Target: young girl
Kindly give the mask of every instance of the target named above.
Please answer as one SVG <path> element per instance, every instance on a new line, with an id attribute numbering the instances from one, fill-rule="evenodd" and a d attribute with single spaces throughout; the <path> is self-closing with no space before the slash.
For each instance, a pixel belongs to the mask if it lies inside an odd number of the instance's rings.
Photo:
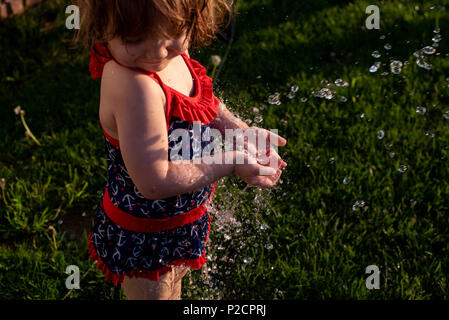
<path id="1" fill-rule="evenodd" d="M 222 152 L 222 163 L 179 161 L 180 144 L 176 130 L 185 129 L 190 161 L 211 143 L 205 139 L 212 127 L 223 133 L 226 128 L 247 130 L 248 126 L 237 118 L 214 96 L 211 79 L 202 64 L 189 57 L 188 47 L 206 45 L 214 36 L 226 13 L 232 15 L 232 6 L 225 0 L 80 0 L 81 27 L 78 36 L 92 52 L 89 67 L 93 79 L 101 78 L 99 121 L 105 137 L 107 166 L 107 180 L 88 245 L 91 259 L 98 261 L 98 268 L 106 274 L 106 280 L 113 280 L 114 285 L 121 284 L 127 299 L 181 299 L 181 279 L 190 268 L 199 269 L 205 262 L 205 247 L 210 227 L 211 217 L 207 206 L 211 200 L 218 179 L 234 174 L 252 186 L 269 187 L 275 185 L 286 163 L 277 155 L 278 170 L 272 169 L 271 176 L 259 176 L 259 169 L 268 167 L 258 163 L 249 164 L 247 154 L 235 150 Z M 285 146 L 285 139 L 270 133 L 270 142 Z M 193 128 L 193 122 L 200 124 L 202 140 Z M 236 164 L 236 158 L 239 154 L 244 156 L 245 164 Z M 234 162 L 226 161 L 226 153 Z"/>

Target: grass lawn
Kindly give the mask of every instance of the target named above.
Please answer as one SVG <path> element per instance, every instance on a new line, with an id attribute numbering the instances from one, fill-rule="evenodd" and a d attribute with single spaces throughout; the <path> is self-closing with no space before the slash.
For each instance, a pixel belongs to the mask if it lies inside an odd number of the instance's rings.
<path id="1" fill-rule="evenodd" d="M 250 124 L 277 131 L 289 142 L 278 152 L 288 164 L 278 185 L 270 190 L 245 189 L 245 184 L 232 175 L 219 180 L 214 203 L 216 209 L 207 250 L 207 265 L 188 274 L 183 281 L 182 299 L 447 299 L 449 295 L 449 151 L 449 11 L 449 1 L 377 1 L 380 11 L 380 30 L 368 30 L 365 25 L 367 1 L 238 0 L 235 41 L 230 48 L 218 39 L 209 47 L 191 51 L 191 57 L 203 64 L 212 74 L 211 55 L 220 55 L 224 64 L 214 79 L 214 90 L 240 118 L 255 121 Z M 125 299 L 124 293 L 114 287 L 88 258 L 87 237 L 107 178 L 104 139 L 98 119 L 100 81 L 91 79 L 88 68 L 89 53 L 71 46 L 73 31 L 65 28 L 65 0 L 47 0 L 41 5 L 27 9 L 25 14 L 0 22 L 0 108 L 0 177 L 5 179 L 0 201 L 0 299 Z M 80 272 L 80 289 L 69 291 L 65 285 L 68 265 L 78 265 Z M 376 265 L 380 272 L 380 289 L 368 290 L 365 285 L 368 265 Z M 25 121 L 41 145 L 24 135 L 25 128 L 13 109 L 19 105 L 25 110 Z M 436 53 L 423 55 L 424 61 L 413 54 L 420 49 L 434 44 Z M 392 60 L 402 61 L 402 71 L 396 74 L 390 71 Z M 269 104 L 270 97 L 277 93 L 281 104 Z M 376 61 L 380 62 L 378 72 L 368 70 Z M 233 215 L 231 220 L 220 219 L 223 212 Z M 371 54 L 377 50 L 381 56 L 375 59 Z M 319 92 L 331 95 L 319 98 Z M 422 68 L 426 61 L 432 68 Z"/>

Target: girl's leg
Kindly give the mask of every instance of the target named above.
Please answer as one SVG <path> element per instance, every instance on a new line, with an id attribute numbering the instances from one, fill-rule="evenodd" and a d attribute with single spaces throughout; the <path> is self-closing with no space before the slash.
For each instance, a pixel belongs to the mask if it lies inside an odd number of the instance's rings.
<path id="1" fill-rule="evenodd" d="M 125 276 L 122 287 L 128 300 L 180 300 L 181 294 L 181 284 L 182 278 L 187 272 L 188 267 L 183 268 L 177 267 L 159 277 L 159 281 L 153 281 L 145 278 L 135 277 L 129 277 Z"/>
<path id="2" fill-rule="evenodd" d="M 177 266 L 177 267 L 173 269 L 175 273 L 174 272 L 175 276 L 173 280 L 173 286 L 172 295 L 170 299 L 171 300 L 181 300 L 182 279 L 186 274 L 189 268 L 190 267 L 184 266 Z"/>
<path id="3" fill-rule="evenodd" d="M 136 277 L 129 277 L 125 276 L 122 285 L 125 294 L 128 300 L 167 300 L 171 297 L 172 293 L 171 289 L 172 285 L 173 271 L 166 273 L 159 277 L 159 281 L 153 281 L 146 278 Z"/>

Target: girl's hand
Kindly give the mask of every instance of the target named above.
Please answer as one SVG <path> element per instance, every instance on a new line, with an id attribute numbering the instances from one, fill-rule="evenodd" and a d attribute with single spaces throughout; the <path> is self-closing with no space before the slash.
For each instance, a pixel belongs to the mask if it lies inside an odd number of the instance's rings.
<path id="1" fill-rule="evenodd" d="M 285 146 L 287 140 L 265 129 L 256 127 L 249 127 L 247 128 L 243 128 L 243 136 L 248 138 L 243 140 L 243 145 L 237 145 L 238 152 L 243 152 L 244 156 L 255 158 L 258 164 L 264 166 L 259 168 L 259 172 L 253 172 L 254 168 L 240 167 L 237 165 L 234 173 L 250 185 L 253 186 L 266 188 L 274 186 L 278 181 L 282 173 L 281 169 L 285 168 L 287 164 L 278 154 L 274 149 L 271 144 L 274 144 L 280 146 Z M 275 165 L 277 169 L 275 173 L 267 175 L 261 175 L 261 168 L 269 168 L 274 169 L 271 165 L 275 160 Z M 264 159 L 261 159 L 262 152 L 266 153 Z M 259 137 L 265 140 L 259 142 Z M 258 150 L 258 145 L 261 150 Z"/>
<path id="2" fill-rule="evenodd" d="M 277 170 L 267 166 L 264 166 L 258 163 L 249 163 L 249 156 L 245 153 L 239 151 L 235 151 L 236 155 L 236 158 L 240 157 L 243 159 L 243 163 L 238 162 L 235 165 L 233 173 L 238 177 L 244 181 L 249 185 L 258 187 L 267 188 L 274 186 L 280 177 L 281 171 L 282 170 L 278 169 Z M 272 171 L 270 175 L 261 175 L 261 169 L 265 169 L 268 171 Z"/>
<path id="3" fill-rule="evenodd" d="M 254 127 L 242 128 L 244 137 L 243 146 L 239 144 L 236 146 L 239 151 L 247 152 L 249 156 L 256 158 L 258 163 L 264 165 L 268 165 L 272 161 L 277 162 L 278 168 L 282 169 L 287 166 L 287 163 L 281 159 L 281 158 L 271 145 L 272 144 L 280 146 L 285 146 L 287 140 L 268 130 L 261 128 L 253 126 Z M 267 164 L 265 161 L 261 161 L 261 152 L 265 152 L 265 156 L 263 160 L 270 160 Z M 258 142 L 259 137 L 265 140 Z M 266 158 L 271 157 L 268 159 Z"/>
<path id="4" fill-rule="evenodd" d="M 250 183 L 247 183 L 251 186 L 259 187 L 264 188 L 273 187 L 278 181 L 282 173 L 282 172 L 278 167 L 275 174 L 271 175 L 260 175 L 252 178 Z"/>

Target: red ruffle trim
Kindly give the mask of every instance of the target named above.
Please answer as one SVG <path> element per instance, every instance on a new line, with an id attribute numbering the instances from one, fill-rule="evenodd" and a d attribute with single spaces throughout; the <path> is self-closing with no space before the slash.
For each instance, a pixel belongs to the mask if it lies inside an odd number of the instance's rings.
<path id="1" fill-rule="evenodd" d="M 197 97 L 186 97 L 173 89 L 165 85 L 156 73 L 147 71 L 139 68 L 124 67 L 131 69 L 137 72 L 141 72 L 155 78 L 156 76 L 165 88 L 165 92 L 169 91 L 172 99 L 167 99 L 167 103 L 169 100 L 171 105 L 166 109 L 171 111 L 172 115 L 176 116 L 188 122 L 199 121 L 204 124 L 210 123 L 218 114 L 220 100 L 214 96 L 213 90 L 212 79 L 206 73 L 206 68 L 197 61 L 183 54 L 186 63 L 190 65 L 199 82 L 199 90 L 201 91 Z M 110 53 L 108 49 L 101 43 L 95 43 L 91 53 L 91 57 L 89 63 L 89 69 L 93 79 L 101 78 L 105 63 L 112 59 L 121 65 Z M 175 109 L 171 106 L 178 106 Z M 174 105 L 172 101 L 176 101 Z M 170 120 L 167 117 L 167 122 Z"/>
<path id="2" fill-rule="evenodd" d="M 109 270 L 106 264 L 105 264 L 97 253 L 95 248 L 91 241 L 91 233 L 89 233 L 88 238 L 88 243 L 87 247 L 89 250 L 89 258 L 94 261 L 98 261 L 97 269 L 101 270 L 105 276 L 105 280 L 112 281 L 115 286 L 122 283 L 125 276 L 132 277 L 141 277 L 146 278 L 153 281 L 159 281 L 159 277 L 166 273 L 171 271 L 173 269 L 169 266 L 165 266 L 160 269 L 156 270 L 130 270 L 121 274 L 117 274 Z M 199 258 L 195 259 L 185 259 L 181 258 L 170 262 L 170 265 L 180 265 L 182 264 L 190 267 L 194 269 L 199 269 L 206 263 L 206 259 L 205 255 L 206 251 L 205 247 L 203 254 Z M 212 217 L 210 214 L 208 229 L 205 240 L 205 243 L 207 243 L 208 235 L 210 231 L 210 225 L 212 221 Z"/>
<path id="3" fill-rule="evenodd" d="M 173 110 L 172 116 L 173 115 L 190 122 L 199 121 L 204 124 L 207 124 L 213 120 L 218 114 L 220 100 L 214 96 L 213 89 L 212 80 L 206 73 L 206 68 L 197 61 L 191 58 L 189 59 L 190 63 L 200 82 L 201 90 L 201 98 L 197 101 L 181 96 L 175 91 L 173 95 L 173 99 L 179 107 Z"/>
<path id="4" fill-rule="evenodd" d="M 92 50 L 91 51 L 90 55 L 91 55 L 89 63 L 89 70 L 93 79 L 96 79 L 101 78 L 103 72 L 104 64 L 108 61 L 112 59 L 112 57 L 106 47 L 100 43 L 95 43 Z"/>

